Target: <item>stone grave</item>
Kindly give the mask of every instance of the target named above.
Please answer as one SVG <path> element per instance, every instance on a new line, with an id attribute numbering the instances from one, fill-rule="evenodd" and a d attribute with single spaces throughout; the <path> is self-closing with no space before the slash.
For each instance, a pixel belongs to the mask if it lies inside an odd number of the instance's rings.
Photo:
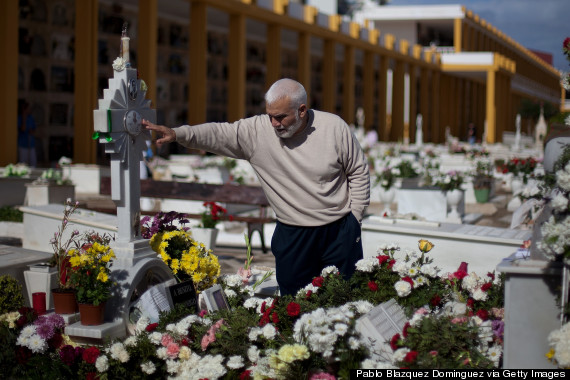
<path id="1" fill-rule="evenodd" d="M 551 207 L 547 204 L 537 219 L 532 234 L 532 242 L 528 256 L 521 257 L 515 253 L 498 265 L 497 270 L 504 273 L 506 277 L 505 288 L 505 335 L 503 357 L 503 367 L 507 369 L 515 368 L 552 369 L 558 368 L 546 359 L 545 355 L 549 350 L 548 337 L 551 332 L 561 327 L 563 320 L 562 310 L 568 301 L 568 286 L 569 268 L 561 262 L 550 261 L 544 253 L 538 247 L 537 243 L 543 239 L 540 230 L 542 225 L 552 214 Z M 554 164 L 563 151 L 564 145 L 570 144 L 570 134 L 566 129 L 561 134 L 553 133 L 551 139 L 546 141 L 544 155 L 544 172 L 552 172 Z"/>
<path id="2" fill-rule="evenodd" d="M 145 99 L 147 88 L 145 82 L 137 78 L 137 70 L 130 67 L 128 37 L 121 37 L 121 56 L 113 63 L 114 77 L 109 80 L 109 88 L 104 90 L 103 99 L 99 100 L 98 109 L 94 111 L 94 138 L 105 145 L 105 152 L 111 155 L 111 197 L 117 207 L 117 230 L 116 239 L 111 246 L 116 255 L 112 269 L 112 276 L 117 285 L 112 297 L 107 302 L 105 310 L 105 323 L 100 326 L 84 326 L 76 322 L 66 327 L 66 334 L 77 338 L 98 339 L 127 335 L 130 310 L 132 303 L 151 286 L 173 279 L 170 271 L 151 249 L 147 240 L 140 236 L 140 162 L 146 149 L 150 134 L 142 125 L 143 118 L 156 122 L 155 110 L 150 109 L 150 100 Z"/>
<path id="3" fill-rule="evenodd" d="M 377 257 L 377 250 L 380 245 L 394 243 L 404 249 L 418 250 L 417 243 L 419 239 L 426 239 L 434 244 L 434 248 L 428 255 L 434 259 L 434 264 L 439 267 L 442 273 L 455 272 L 462 262 L 467 262 L 469 266 L 469 272 L 476 272 L 481 276 L 496 269 L 497 265 L 519 248 L 523 242 L 531 237 L 531 231 L 462 224 L 445 223 L 432 221 L 422 221 L 399 219 L 394 219 L 371 216 L 363 220 L 362 227 L 362 238 L 364 257 Z"/>

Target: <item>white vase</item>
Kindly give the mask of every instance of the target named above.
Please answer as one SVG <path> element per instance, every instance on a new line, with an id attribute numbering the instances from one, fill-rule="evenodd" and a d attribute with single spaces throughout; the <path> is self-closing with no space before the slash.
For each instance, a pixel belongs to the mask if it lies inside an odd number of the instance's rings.
<path id="1" fill-rule="evenodd" d="M 511 189 L 513 196 L 519 194 L 522 190 L 524 186 L 523 180 L 521 178 L 517 177 L 513 177 L 511 181 Z"/>
<path id="2" fill-rule="evenodd" d="M 450 210 L 447 216 L 446 221 L 452 223 L 462 223 L 461 217 L 457 209 L 460 202 L 463 196 L 463 191 L 458 189 L 454 189 L 446 192 L 446 200 Z"/>
<path id="3" fill-rule="evenodd" d="M 193 239 L 204 244 L 207 250 L 208 249 L 214 250 L 215 249 L 217 234 L 218 236 L 218 230 L 215 228 L 206 228 L 192 227 L 191 230 Z"/>
<path id="4" fill-rule="evenodd" d="M 391 207 L 391 205 L 395 197 L 395 189 L 392 185 L 392 187 L 388 189 L 387 190 L 382 187 L 380 188 L 379 197 L 380 195 L 380 200 L 384 206 L 384 210 L 382 211 L 382 215 L 389 216 L 392 214 Z"/>

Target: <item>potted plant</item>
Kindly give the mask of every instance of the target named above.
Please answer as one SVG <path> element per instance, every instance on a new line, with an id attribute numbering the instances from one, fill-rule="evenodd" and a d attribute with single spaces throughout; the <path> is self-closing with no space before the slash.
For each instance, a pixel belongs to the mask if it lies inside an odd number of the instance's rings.
<path id="1" fill-rule="evenodd" d="M 479 203 L 484 203 L 488 201 L 489 197 L 492 187 L 494 179 L 494 175 L 493 174 L 494 170 L 493 165 L 490 161 L 486 160 L 478 160 L 476 163 L 476 167 L 472 175 L 473 181 L 473 187 L 476 200 Z"/>
<path id="2" fill-rule="evenodd" d="M 376 184 L 379 184 L 381 188 L 380 194 L 380 200 L 384 205 L 384 210 L 381 215 L 387 216 L 391 214 L 391 203 L 393 202 L 395 195 L 395 183 L 401 171 L 397 168 L 386 167 L 376 175 Z"/>
<path id="3" fill-rule="evenodd" d="M 75 248 L 70 249 L 68 255 L 69 256 L 70 272 L 69 280 L 76 291 L 76 296 L 79 307 L 80 318 L 83 325 L 97 325 L 103 323 L 104 311 L 105 302 L 111 297 L 111 289 L 114 284 L 110 277 L 112 262 L 115 257 L 115 255 L 109 244 L 112 239 L 108 234 L 101 235 L 95 232 L 91 231 L 85 233 L 81 243 Z"/>
<path id="4" fill-rule="evenodd" d="M 201 222 L 198 227 L 192 229 L 192 235 L 195 240 L 203 243 L 208 250 L 214 248 L 218 232 L 216 226 L 223 216 L 227 214 L 227 210 L 216 202 L 203 202 L 204 210 L 201 214 Z"/>
<path id="5" fill-rule="evenodd" d="M 69 280 L 69 271 L 70 267 L 68 251 L 72 246 L 76 245 L 80 232 L 76 230 L 72 231 L 70 237 L 64 240 L 64 236 L 69 225 L 71 216 L 75 211 L 80 203 L 67 199 L 64 210 L 64 214 L 61 223 L 50 242 L 54 252 L 49 264 L 57 269 L 57 287 L 52 290 L 55 312 L 59 314 L 70 314 L 74 313 L 78 310 L 75 295 L 75 290 Z"/>
<path id="6" fill-rule="evenodd" d="M 434 180 L 435 186 L 439 187 L 445 193 L 448 207 L 449 206 L 450 211 L 448 214 L 447 220 L 451 222 L 460 222 L 461 220 L 457 208 L 463 197 L 463 192 L 464 176 L 462 172 L 453 170 L 441 175 Z"/>

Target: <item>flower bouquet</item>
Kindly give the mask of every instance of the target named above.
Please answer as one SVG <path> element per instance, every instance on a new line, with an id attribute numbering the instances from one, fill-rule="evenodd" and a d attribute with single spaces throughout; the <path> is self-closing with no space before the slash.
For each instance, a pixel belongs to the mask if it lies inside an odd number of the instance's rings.
<path id="1" fill-rule="evenodd" d="M 153 223 L 150 227 L 145 227 L 151 219 L 145 219 L 143 222 L 143 228 L 154 232 L 151 237 L 150 244 L 151 248 L 158 254 L 161 259 L 169 268 L 178 282 L 192 281 L 197 291 L 200 292 L 216 284 L 220 273 L 220 266 L 217 256 L 213 255 L 211 251 L 206 249 L 203 243 L 195 241 L 188 230 L 184 225 L 187 220 L 184 214 L 172 213 L 165 214 L 161 212 L 155 216 Z"/>
<path id="2" fill-rule="evenodd" d="M 76 292 L 77 300 L 79 304 L 88 304 L 97 306 L 106 302 L 111 297 L 111 289 L 114 284 L 110 277 L 112 261 L 115 257 L 115 255 L 109 244 L 112 238 L 106 234 L 100 235 L 94 232 L 85 232 L 82 244 L 76 248 L 70 249 L 69 253 L 70 275 L 70 281 Z"/>
<path id="3" fill-rule="evenodd" d="M 434 185 L 438 187 L 445 192 L 456 190 L 461 190 L 464 183 L 464 176 L 462 172 L 458 171 L 450 171 L 444 174 L 441 174 L 437 177 L 432 179 Z"/>
<path id="4" fill-rule="evenodd" d="M 228 213 L 226 209 L 215 202 L 204 202 L 203 206 L 207 209 L 201 213 L 201 222 L 200 227 L 205 228 L 215 228 L 217 224 L 221 219 L 221 217 Z"/>

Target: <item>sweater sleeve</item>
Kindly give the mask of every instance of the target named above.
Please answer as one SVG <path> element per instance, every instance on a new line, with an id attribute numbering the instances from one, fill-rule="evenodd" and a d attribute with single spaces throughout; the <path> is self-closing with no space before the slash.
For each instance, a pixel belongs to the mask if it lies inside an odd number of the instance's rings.
<path id="1" fill-rule="evenodd" d="M 351 133 L 350 129 L 346 128 L 343 133 L 342 141 L 344 146 L 342 157 L 349 188 L 350 204 L 351 210 L 359 222 L 362 222 L 365 212 L 370 202 L 370 175 L 367 160 L 355 136 Z"/>
<path id="2" fill-rule="evenodd" d="M 188 148 L 199 149 L 212 153 L 238 159 L 250 159 L 255 147 L 256 127 L 259 121 L 257 116 L 252 118 L 244 119 L 231 123 L 207 123 L 195 125 L 184 125 L 174 129 L 176 136 L 176 141 L 181 145 Z"/>

